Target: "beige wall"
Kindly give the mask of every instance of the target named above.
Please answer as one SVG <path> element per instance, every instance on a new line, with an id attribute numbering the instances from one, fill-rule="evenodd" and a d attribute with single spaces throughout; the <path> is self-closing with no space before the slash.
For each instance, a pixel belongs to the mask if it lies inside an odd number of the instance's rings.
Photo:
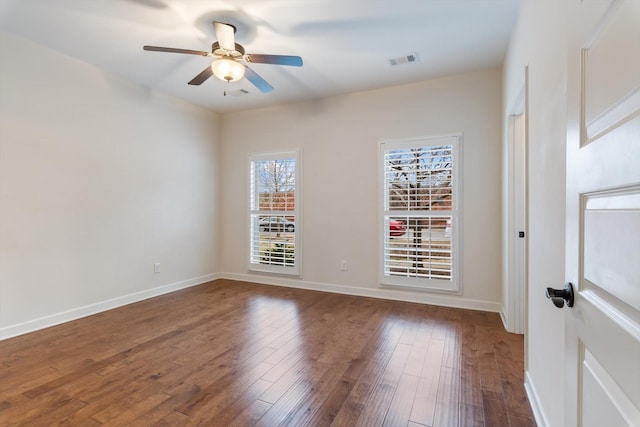
<path id="1" fill-rule="evenodd" d="M 274 282 L 283 280 L 247 274 L 247 153 L 301 149 L 303 174 L 303 242 L 302 277 L 287 284 L 335 291 L 479 308 L 498 311 L 500 303 L 501 263 L 500 223 L 501 219 L 501 73 L 498 68 L 413 84 L 225 115 L 222 120 L 221 211 L 222 229 L 221 272 L 228 277 Z M 450 134 L 463 133 L 463 234 L 462 238 L 463 296 L 451 296 L 383 290 L 378 287 L 378 159 L 378 141 L 383 140 Z M 340 271 L 340 260 L 348 260 L 349 271 Z"/>
<path id="2" fill-rule="evenodd" d="M 2 64 L 0 68 L 0 338 L 121 304 L 207 279 L 217 272 L 218 226 L 218 159 L 219 118 L 213 113 L 155 93 L 90 66 L 13 36 L 0 33 Z M 153 262 L 161 262 L 161 273 L 153 274 Z"/>

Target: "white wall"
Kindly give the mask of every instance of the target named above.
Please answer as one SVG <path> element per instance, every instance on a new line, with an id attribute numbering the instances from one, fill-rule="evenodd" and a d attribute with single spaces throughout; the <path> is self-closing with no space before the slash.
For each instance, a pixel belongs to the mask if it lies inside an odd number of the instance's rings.
<path id="1" fill-rule="evenodd" d="M 286 283 L 282 280 L 247 274 L 247 153 L 266 152 L 301 148 L 303 161 L 303 240 L 302 279 L 287 284 L 343 292 L 480 308 L 498 311 L 501 291 L 501 243 L 500 239 L 501 203 L 501 73 L 498 68 L 413 84 L 363 92 L 295 104 L 224 115 L 222 121 L 221 210 L 222 232 L 221 271 L 224 276 L 260 281 Z M 463 132 L 463 296 L 450 296 L 382 290 L 378 286 L 378 171 L 377 149 L 379 140 L 458 133 Z M 338 271 L 342 259 L 349 262 L 348 272 Z"/>
<path id="2" fill-rule="evenodd" d="M 550 286 L 560 288 L 564 285 L 565 187 L 566 89 L 567 39 L 563 2 L 554 0 L 540 1 L 523 1 L 518 22 L 514 31 L 504 67 L 504 118 L 509 114 L 508 108 L 513 105 L 519 93 L 525 65 L 529 67 L 528 105 L 529 137 L 529 237 L 528 312 L 526 340 L 526 385 L 539 425 L 563 426 L 564 380 L 561 373 L 564 360 L 564 313 L 553 306 L 545 297 L 545 287 Z"/>
<path id="3" fill-rule="evenodd" d="M 0 338 L 12 335 L 127 302 L 209 279 L 217 272 L 218 226 L 218 162 L 219 116 L 166 96 L 159 95 L 90 66 L 3 32 L 0 36 L 1 65 L 0 70 Z M 153 262 L 161 262 L 161 273 L 153 274 Z"/>

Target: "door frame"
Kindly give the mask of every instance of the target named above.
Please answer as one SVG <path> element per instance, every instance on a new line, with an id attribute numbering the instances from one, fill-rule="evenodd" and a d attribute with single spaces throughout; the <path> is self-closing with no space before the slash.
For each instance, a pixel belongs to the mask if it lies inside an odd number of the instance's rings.
<path id="1" fill-rule="evenodd" d="M 528 279 L 528 204 L 529 197 L 528 178 L 528 124 L 527 115 L 528 83 L 528 67 L 524 68 L 524 80 L 519 94 L 508 112 L 507 121 L 507 135 L 506 139 L 504 189 L 506 202 L 504 214 L 506 220 L 503 226 L 504 257 L 505 261 L 503 272 L 503 289 L 505 293 L 503 312 L 503 323 L 509 332 L 526 335 L 527 325 Z M 520 137 L 516 134 L 516 122 L 520 116 L 524 119 L 523 131 Z M 521 257 L 517 255 L 518 245 L 523 245 Z M 525 233 L 524 241 L 517 236 L 520 230 Z M 517 184 L 521 182 L 520 189 L 524 191 L 519 198 Z M 520 161 L 519 155 L 523 157 Z"/>

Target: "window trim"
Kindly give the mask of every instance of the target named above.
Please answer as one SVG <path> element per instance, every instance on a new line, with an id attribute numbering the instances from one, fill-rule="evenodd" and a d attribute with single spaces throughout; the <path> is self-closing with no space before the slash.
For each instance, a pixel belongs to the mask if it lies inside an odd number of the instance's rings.
<path id="1" fill-rule="evenodd" d="M 378 209 L 379 264 L 378 277 L 380 287 L 407 290 L 462 295 L 462 201 L 463 197 L 462 190 L 462 145 L 462 133 L 442 135 L 417 137 L 403 139 L 381 140 L 378 144 L 378 190 L 379 194 Z M 434 216 L 445 215 L 451 215 L 451 232 L 452 276 L 451 280 L 444 280 L 395 276 L 389 276 L 385 274 L 385 235 L 386 231 L 385 212 L 385 151 L 401 148 L 416 148 L 441 145 L 453 145 L 453 157 L 452 174 L 453 182 L 452 207 L 451 211 L 434 211 Z M 412 211 L 400 211 L 397 216 L 406 216 Z"/>
<path id="2" fill-rule="evenodd" d="M 301 210 L 302 202 L 301 192 L 302 186 L 302 175 L 301 171 L 302 165 L 302 157 L 300 148 L 294 150 L 274 152 L 261 152 L 249 153 L 247 157 L 247 188 L 246 201 L 248 202 L 246 223 L 247 229 L 247 270 L 251 273 L 264 273 L 288 276 L 301 277 L 302 271 L 302 208 Z M 252 217 L 255 215 L 268 215 L 272 214 L 277 217 L 279 211 L 267 211 L 253 210 L 251 197 L 253 192 L 252 185 L 252 165 L 254 161 L 282 160 L 285 159 L 295 159 L 295 173 L 294 208 L 292 212 L 295 219 L 296 226 L 294 232 L 294 266 L 284 266 L 265 264 L 252 262 L 252 241 L 253 237 L 252 230 Z"/>

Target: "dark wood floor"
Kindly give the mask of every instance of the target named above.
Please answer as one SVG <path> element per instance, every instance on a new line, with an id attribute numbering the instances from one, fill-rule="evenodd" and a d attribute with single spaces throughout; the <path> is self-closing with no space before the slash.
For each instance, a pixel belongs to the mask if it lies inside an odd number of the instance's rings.
<path id="1" fill-rule="evenodd" d="M 220 280 L 0 342 L 0 425 L 111 425 L 304 426 L 535 426 L 523 387 L 523 337 L 505 332 L 497 314 Z"/>

